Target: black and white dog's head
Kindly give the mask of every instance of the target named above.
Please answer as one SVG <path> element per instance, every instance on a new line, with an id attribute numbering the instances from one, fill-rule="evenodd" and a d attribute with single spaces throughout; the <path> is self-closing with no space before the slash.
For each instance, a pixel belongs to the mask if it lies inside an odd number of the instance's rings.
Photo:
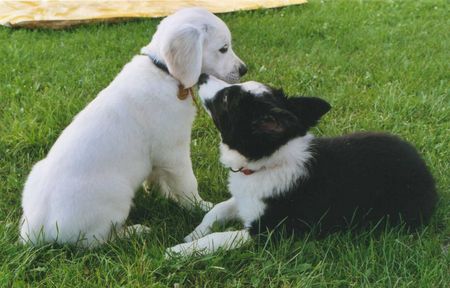
<path id="1" fill-rule="evenodd" d="M 255 161 L 271 155 L 290 140 L 294 138 L 305 136 L 309 128 L 315 125 L 324 114 L 330 110 L 331 106 L 325 101 L 319 98 L 307 97 L 295 97 L 287 98 L 281 90 L 274 89 L 261 83 L 251 81 L 240 84 L 229 84 L 210 75 L 202 74 L 199 79 L 199 95 L 205 107 L 212 118 L 222 137 L 221 154 L 233 155 L 234 161 L 221 161 L 227 166 L 232 167 L 232 162 L 242 162 Z M 244 164 L 235 164 L 239 166 Z"/>

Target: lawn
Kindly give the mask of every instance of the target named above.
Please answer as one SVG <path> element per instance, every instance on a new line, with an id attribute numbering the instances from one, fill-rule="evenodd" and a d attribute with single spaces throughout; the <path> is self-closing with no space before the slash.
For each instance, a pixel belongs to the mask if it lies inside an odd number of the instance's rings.
<path id="1" fill-rule="evenodd" d="M 184 287 L 325 287 L 369 286 L 374 287 L 450 287 L 450 256 L 448 252 L 450 240 L 450 115 L 449 79 L 450 39 L 450 13 L 447 1 L 312 1 L 308 4 L 280 9 L 225 14 L 220 16 L 229 26 L 233 34 L 235 52 L 249 65 L 249 72 L 243 80 L 255 80 L 283 87 L 287 94 L 321 96 L 334 107 L 313 132 L 317 135 L 335 135 L 364 130 L 390 131 L 410 141 L 420 150 L 435 177 L 440 197 L 438 208 L 429 227 L 412 236 L 397 228 L 390 228 L 380 235 L 367 232 L 356 235 L 345 233 L 318 240 L 311 237 L 274 243 L 251 244 L 237 250 L 189 259 L 164 260 L 164 249 L 180 242 L 200 221 L 203 213 L 199 211 L 189 212 L 154 193 L 148 195 L 138 190 L 129 223 L 145 223 L 152 228 L 151 233 L 113 242 L 93 251 L 50 245 L 37 248 L 17 246 L 21 190 L 33 163 L 43 158 L 62 130 L 81 109 L 101 91 L 140 48 L 148 42 L 159 20 L 142 20 L 111 25 L 99 24 L 61 31 L 41 31 L 0 29 L 0 254 L 0 287 L 38 286 L 103 287 L 121 286 L 172 287 L 178 282 Z M 227 198 L 226 182 L 227 172 L 218 162 L 218 135 L 206 113 L 199 111 L 192 134 L 192 157 L 202 197 L 216 203 Z"/>

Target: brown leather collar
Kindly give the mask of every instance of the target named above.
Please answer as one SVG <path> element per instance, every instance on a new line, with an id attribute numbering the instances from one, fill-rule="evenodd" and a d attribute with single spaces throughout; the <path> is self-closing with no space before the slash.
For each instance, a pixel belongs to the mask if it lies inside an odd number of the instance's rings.
<path id="1" fill-rule="evenodd" d="M 184 88 L 182 84 L 180 83 L 178 87 L 179 88 L 178 93 L 178 99 L 183 100 L 187 99 L 190 95 L 193 97 L 194 97 L 193 94 L 192 86 L 191 88 Z"/>
<path id="2" fill-rule="evenodd" d="M 178 89 L 178 93 L 177 95 L 178 99 L 182 100 L 186 100 L 189 96 L 191 96 L 193 101 L 197 108 L 199 108 L 196 99 L 195 99 L 192 87 L 188 88 L 184 88 L 184 86 L 180 83 L 179 82 Z M 143 53 L 141 54 L 150 58 L 150 59 L 155 65 L 157 67 L 169 75 L 174 78 L 170 73 L 167 66 L 154 57 L 148 54 Z M 175 79 L 179 81 L 179 80 L 175 78 Z"/>
<path id="3" fill-rule="evenodd" d="M 180 83 L 178 87 L 179 88 L 178 93 L 178 99 L 182 100 L 186 100 L 190 95 L 191 97 L 193 102 L 199 111 L 200 110 L 199 107 L 198 102 L 197 102 L 193 92 L 193 88 L 192 87 L 188 88 L 184 88 L 182 84 Z"/>

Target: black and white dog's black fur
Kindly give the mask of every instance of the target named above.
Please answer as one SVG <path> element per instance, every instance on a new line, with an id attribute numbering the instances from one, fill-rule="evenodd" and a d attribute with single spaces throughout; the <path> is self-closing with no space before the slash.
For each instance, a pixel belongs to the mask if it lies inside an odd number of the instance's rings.
<path id="1" fill-rule="evenodd" d="M 395 136 L 379 133 L 359 133 L 333 138 L 315 138 L 306 132 L 332 107 L 320 98 L 301 97 L 287 98 L 282 91 L 273 89 L 257 82 L 248 82 L 237 85 L 230 85 L 211 76 L 203 75 L 200 79 L 199 93 L 203 103 L 221 134 L 221 162 L 232 170 L 229 177 L 229 188 L 232 198 L 215 206 L 204 218 L 201 224 L 184 240 L 189 242 L 172 247 L 167 252 L 188 255 L 194 252 L 209 253 L 220 247 L 231 249 L 249 240 L 250 236 L 266 231 L 275 231 L 280 228 L 289 233 L 299 234 L 309 231 L 314 225 L 322 235 L 340 230 L 376 224 L 388 218 L 390 224 L 404 223 L 407 228 L 415 228 L 428 221 L 433 212 L 437 198 L 433 179 L 424 162 L 413 146 Z M 209 234 L 214 221 L 224 221 L 235 218 L 244 221 L 245 230 Z"/>

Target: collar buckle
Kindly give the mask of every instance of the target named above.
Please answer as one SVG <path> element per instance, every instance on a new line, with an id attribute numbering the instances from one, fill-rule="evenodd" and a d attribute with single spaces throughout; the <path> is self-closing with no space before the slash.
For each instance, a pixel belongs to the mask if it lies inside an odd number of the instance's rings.
<path id="1" fill-rule="evenodd" d="M 178 99 L 182 100 L 186 100 L 191 94 L 193 98 L 193 94 L 192 87 L 190 88 L 184 88 L 182 84 L 180 83 L 178 87 Z"/>

